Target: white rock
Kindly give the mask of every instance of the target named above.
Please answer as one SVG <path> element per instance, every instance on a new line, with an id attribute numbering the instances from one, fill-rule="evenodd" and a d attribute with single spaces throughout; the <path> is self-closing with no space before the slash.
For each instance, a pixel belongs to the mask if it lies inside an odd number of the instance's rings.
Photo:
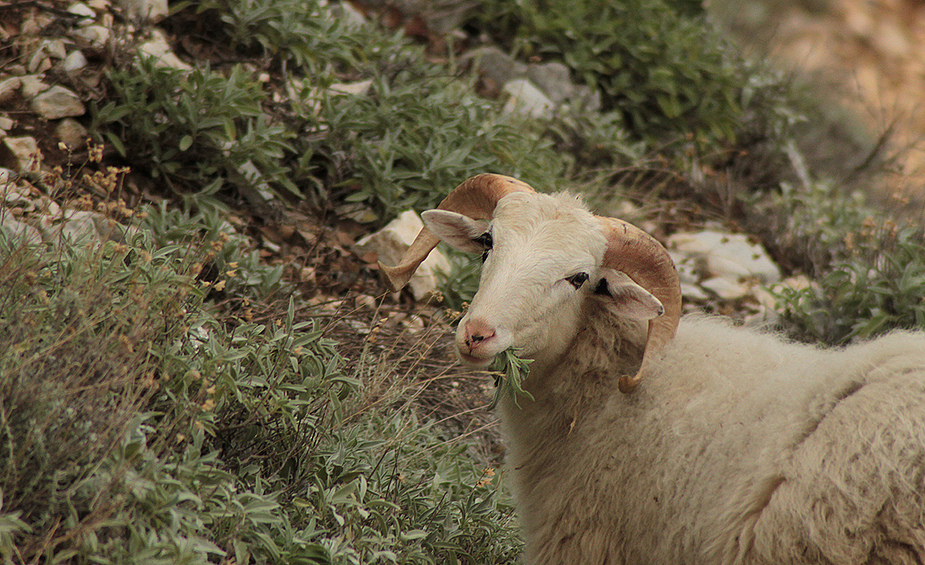
<path id="1" fill-rule="evenodd" d="M 193 68 L 181 60 L 173 53 L 163 33 L 156 29 L 151 32 L 151 39 L 140 46 L 141 52 L 148 56 L 156 59 L 156 66 L 161 67 L 167 67 L 182 70 L 190 70 Z"/>
<path id="2" fill-rule="evenodd" d="M 83 149 L 86 145 L 86 141 L 88 133 L 86 128 L 76 121 L 70 118 L 64 118 L 55 128 L 56 135 L 59 140 L 65 143 L 70 151 L 78 151 Z"/>
<path id="3" fill-rule="evenodd" d="M 506 83 L 503 88 L 511 97 L 505 105 L 504 111 L 509 113 L 514 112 L 530 115 L 535 118 L 551 116 L 554 105 L 552 101 L 527 79 L 515 79 Z"/>
<path id="4" fill-rule="evenodd" d="M 675 264 L 678 271 L 681 284 L 687 284 L 694 285 L 698 284 L 701 278 L 702 267 L 699 263 L 703 262 L 695 257 L 675 251 L 669 250 L 669 255 Z"/>
<path id="5" fill-rule="evenodd" d="M 105 26 L 99 25 L 89 25 L 87 27 L 72 31 L 72 35 L 89 43 L 91 47 L 98 49 L 105 47 L 109 40 L 111 34 L 110 29 Z"/>
<path id="6" fill-rule="evenodd" d="M 43 81 L 41 77 L 34 75 L 21 76 L 22 95 L 27 98 L 32 98 L 42 92 L 48 90 L 51 86 Z"/>
<path id="7" fill-rule="evenodd" d="M 11 214 L 0 211 L 0 240 L 4 240 L 15 245 L 23 243 L 30 245 L 38 245 L 42 243 L 42 239 L 40 233 L 33 227 L 14 218 Z"/>
<path id="8" fill-rule="evenodd" d="M 749 295 L 749 290 L 744 286 L 723 277 L 715 277 L 702 282 L 700 286 L 706 290 L 713 293 L 723 300 L 736 300 Z"/>
<path id="9" fill-rule="evenodd" d="M 99 242 L 100 240 L 94 219 L 99 214 L 89 211 L 66 210 L 64 214 L 64 221 L 44 235 L 46 240 L 50 238 L 53 243 L 65 242 L 77 246 L 87 245 L 86 244 Z"/>
<path id="10" fill-rule="evenodd" d="M 382 263 L 389 265 L 398 264 L 404 253 L 423 227 L 423 223 L 419 216 L 412 210 L 408 210 L 377 232 L 361 239 L 356 245 L 357 250 L 362 254 L 375 252 Z M 451 267 L 449 260 L 436 248 L 421 265 L 409 282 L 409 287 L 416 300 L 421 300 L 430 294 L 437 286 L 437 270 L 448 273 Z"/>
<path id="11" fill-rule="evenodd" d="M 333 6 L 340 10 L 339 16 L 346 24 L 347 28 L 359 28 L 367 23 L 365 16 L 349 2 L 341 2 Z"/>
<path id="12" fill-rule="evenodd" d="M 353 83 L 334 84 L 330 86 L 329 91 L 339 94 L 344 94 L 361 96 L 367 94 L 373 81 L 371 80 L 366 80 Z"/>
<path id="13" fill-rule="evenodd" d="M 36 172 L 40 171 L 42 158 L 35 139 L 31 137 L 25 136 L 23 137 L 8 137 L 0 140 L 0 143 L 6 147 L 6 152 L 0 151 L 0 158 L 5 159 L 3 165 L 19 173 L 28 172 Z M 2 155 L 2 153 L 7 153 L 7 155 Z"/>
<path id="14" fill-rule="evenodd" d="M 168 14 L 168 4 L 167 0 L 118 0 L 118 5 L 124 9 L 130 18 L 156 23 L 164 19 Z"/>
<path id="15" fill-rule="evenodd" d="M 67 72 L 73 72 L 85 68 L 89 62 L 81 51 L 75 50 L 66 57 L 62 63 L 62 69 Z"/>
<path id="16" fill-rule="evenodd" d="M 693 258 L 702 257 L 706 262 L 706 276 L 727 278 L 734 281 L 744 278 L 756 278 L 765 283 L 776 283 L 781 277 L 779 269 L 760 244 L 752 244 L 744 234 L 729 234 L 708 230 L 696 233 L 690 234 L 676 234 L 670 237 L 667 243 L 670 249 Z"/>
<path id="17" fill-rule="evenodd" d="M 527 70 L 527 65 L 517 61 L 509 54 L 495 46 L 486 46 L 473 49 L 462 56 L 464 61 L 473 61 L 480 73 L 501 86 L 516 78 L 523 78 Z"/>
<path id="18" fill-rule="evenodd" d="M 89 25 L 96 19 L 96 12 L 91 8 L 85 4 L 78 2 L 68 7 L 67 11 L 70 13 L 82 18 L 78 23 L 78 25 Z"/>
<path id="19" fill-rule="evenodd" d="M 61 86 L 56 85 L 35 97 L 32 101 L 32 109 L 37 113 L 43 117 L 50 120 L 83 115 L 86 111 L 83 104 L 75 93 Z"/>
<path id="20" fill-rule="evenodd" d="M 707 302 L 710 297 L 700 286 L 682 282 L 680 286 L 682 295 L 685 300 L 695 302 Z"/>
<path id="21" fill-rule="evenodd" d="M 6 132 L 12 129 L 15 124 L 15 121 L 5 116 L 0 115 L 0 130 L 0 136 Z"/>
<path id="22" fill-rule="evenodd" d="M 0 104 L 3 104 L 13 99 L 20 88 L 22 84 L 22 78 L 14 76 L 15 77 L 10 77 L 0 81 Z"/>

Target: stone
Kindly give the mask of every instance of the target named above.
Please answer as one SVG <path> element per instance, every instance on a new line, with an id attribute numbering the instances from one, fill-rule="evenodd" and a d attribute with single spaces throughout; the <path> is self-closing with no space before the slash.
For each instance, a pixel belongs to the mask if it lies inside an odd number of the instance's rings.
<path id="1" fill-rule="evenodd" d="M 0 104 L 4 104 L 14 99 L 22 84 L 22 79 L 19 77 L 13 76 L 0 81 Z"/>
<path id="2" fill-rule="evenodd" d="M 525 76 L 554 102 L 560 104 L 571 98 L 574 93 L 575 86 L 571 81 L 569 68 L 562 63 L 550 62 L 551 63 L 529 65 Z"/>
<path id="3" fill-rule="evenodd" d="M 757 279 L 766 284 L 776 283 L 781 277 L 780 270 L 761 245 L 750 242 L 747 236 L 740 234 L 731 234 L 709 230 L 699 232 L 676 234 L 668 238 L 668 248 L 684 255 L 705 261 L 705 277 L 722 277 L 736 282 L 746 278 Z"/>
<path id="4" fill-rule="evenodd" d="M 367 23 L 366 17 L 356 8 L 349 2 L 340 2 L 331 6 L 332 10 L 336 16 L 342 19 L 348 28 L 357 28 L 361 27 Z"/>
<path id="5" fill-rule="evenodd" d="M 58 59 L 62 59 L 66 57 L 67 53 L 65 42 L 61 39 L 46 39 L 41 43 L 40 50 L 41 50 L 50 57 Z"/>
<path id="6" fill-rule="evenodd" d="M 503 88 L 511 97 L 504 107 L 504 111 L 508 113 L 516 112 L 528 115 L 534 118 L 550 117 L 555 105 L 549 98 L 527 79 L 515 79 L 506 83 Z"/>
<path id="7" fill-rule="evenodd" d="M 412 210 L 407 210 L 381 230 L 365 237 L 358 241 L 355 247 L 359 254 L 376 253 L 380 262 L 389 265 L 394 265 L 399 263 L 403 255 L 423 227 L 423 223 L 419 216 Z M 449 273 L 451 266 L 447 258 L 441 253 L 439 249 L 435 249 L 417 270 L 408 285 L 415 299 L 420 300 L 431 294 L 437 287 L 437 272 Z"/>
<path id="8" fill-rule="evenodd" d="M 126 11 L 127 15 L 132 19 L 152 22 L 157 23 L 164 19 L 168 14 L 168 4 L 167 0 L 117 0 L 117 4 Z"/>
<path id="9" fill-rule="evenodd" d="M 88 134 L 88 130 L 78 122 L 71 118 L 64 118 L 55 128 L 56 136 L 59 140 L 67 145 L 69 151 L 79 151 L 86 147 L 86 142 Z"/>
<path id="10" fill-rule="evenodd" d="M 75 50 L 66 57 L 62 63 L 62 69 L 67 72 L 74 72 L 83 69 L 88 65 L 88 61 L 84 55 L 80 50 Z"/>
<path id="11" fill-rule="evenodd" d="M 48 243 L 57 244 L 63 243 L 75 246 L 82 246 L 109 241 L 122 242 L 131 235 L 128 229 L 117 222 L 96 212 L 75 210 L 65 210 L 59 223 L 55 224 L 53 220 L 44 219 L 41 223 L 41 234 L 44 241 Z"/>
<path id="12" fill-rule="evenodd" d="M 21 78 L 21 87 L 23 96 L 30 99 L 52 87 L 43 81 L 41 77 L 34 75 L 28 75 Z"/>
<path id="13" fill-rule="evenodd" d="M 749 290 L 744 286 L 723 277 L 715 277 L 704 281 L 699 285 L 706 290 L 725 300 L 737 300 L 749 295 Z"/>
<path id="14" fill-rule="evenodd" d="M 516 78 L 526 77 L 527 65 L 517 61 L 507 53 L 497 47 L 487 46 L 474 49 L 464 55 L 463 60 L 471 61 L 482 75 L 492 80 L 499 85 L 503 86 L 508 82 Z"/>
<path id="15" fill-rule="evenodd" d="M 101 49 L 106 46 L 110 38 L 111 33 L 109 28 L 101 25 L 92 25 L 73 31 L 72 35 L 86 42 L 92 47 L 96 49 Z"/>
<path id="16" fill-rule="evenodd" d="M 45 118 L 50 120 L 83 115 L 86 111 L 85 107 L 76 94 L 68 89 L 56 85 L 35 97 L 32 102 L 32 109 L 38 114 Z"/>
<path id="17" fill-rule="evenodd" d="M 6 116 L 0 115 L 0 132 L 0 138 L 7 132 L 12 129 L 16 122 L 10 118 Z"/>
<path id="18" fill-rule="evenodd" d="M 0 240 L 5 240 L 5 242 L 15 245 L 24 243 L 28 245 L 38 245 L 42 244 L 42 237 L 37 229 L 27 224 L 16 219 L 10 214 L 0 210 Z"/>
<path id="19" fill-rule="evenodd" d="M 42 157 L 35 139 L 28 136 L 22 137 L 6 137 L 0 141 L 0 165 L 19 173 L 40 171 L 41 165 Z"/>
<path id="20" fill-rule="evenodd" d="M 352 83 L 333 84 L 329 87 L 329 91 L 333 93 L 361 96 L 365 95 L 368 93 L 372 83 L 372 80 L 365 80 Z"/>
<path id="21" fill-rule="evenodd" d="M 167 67 L 179 70 L 190 70 L 193 68 L 181 60 L 173 53 L 163 33 L 158 30 L 153 30 L 151 34 L 151 39 L 144 43 L 140 47 L 140 51 L 150 57 L 156 58 L 156 66 L 161 67 Z"/>
<path id="22" fill-rule="evenodd" d="M 70 13 L 82 18 L 77 22 L 79 26 L 84 26 L 92 24 L 96 17 L 96 12 L 90 7 L 80 2 L 77 2 L 68 7 L 67 11 Z"/>

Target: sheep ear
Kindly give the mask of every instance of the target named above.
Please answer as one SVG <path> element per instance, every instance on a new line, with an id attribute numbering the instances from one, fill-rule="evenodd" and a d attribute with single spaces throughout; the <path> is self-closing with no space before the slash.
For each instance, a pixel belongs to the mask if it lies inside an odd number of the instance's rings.
<path id="1" fill-rule="evenodd" d="M 474 220 L 464 215 L 454 212 L 443 210 L 435 209 L 422 212 L 421 216 L 426 226 L 441 240 L 458 250 L 470 253 L 480 253 L 484 251 L 484 246 L 473 240 L 485 233 L 488 228 L 489 223 L 485 221 Z"/>
<path id="2" fill-rule="evenodd" d="M 600 278 L 595 288 L 595 294 L 607 297 L 611 302 L 612 307 L 617 314 L 640 320 L 649 320 L 661 316 L 664 312 L 664 308 L 661 302 L 652 294 L 636 283 L 628 276 L 622 272 L 611 269 L 602 269 Z"/>

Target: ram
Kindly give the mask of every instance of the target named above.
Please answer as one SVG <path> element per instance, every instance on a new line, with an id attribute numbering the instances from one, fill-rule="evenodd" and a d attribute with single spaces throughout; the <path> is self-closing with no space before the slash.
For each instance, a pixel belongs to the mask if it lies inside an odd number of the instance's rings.
<path id="1" fill-rule="evenodd" d="M 436 210 L 424 212 L 425 226 L 398 266 L 383 268 L 394 287 L 401 287 L 440 240 L 464 251 L 484 254 L 479 289 L 457 330 L 456 343 L 461 361 L 481 368 L 510 347 L 534 361 L 523 387 L 533 398 L 503 399 L 499 406 L 515 496 L 526 541 L 525 562 L 530 565 L 703 564 L 922 564 L 925 560 L 925 334 L 899 333 L 837 351 L 786 342 L 778 336 L 737 328 L 722 320 L 682 315 L 677 271 L 664 248 L 653 238 L 624 221 L 592 215 L 575 196 L 536 194 L 528 185 L 509 177 L 486 174 L 471 178 L 452 191 Z"/>

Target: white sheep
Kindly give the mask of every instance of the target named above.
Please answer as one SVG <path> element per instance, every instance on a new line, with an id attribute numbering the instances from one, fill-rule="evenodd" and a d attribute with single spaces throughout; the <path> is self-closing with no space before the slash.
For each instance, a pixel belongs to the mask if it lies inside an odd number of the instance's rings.
<path id="1" fill-rule="evenodd" d="M 525 183 L 497 175 L 479 175 L 458 186 L 437 209 L 423 213 L 426 227 L 397 267 L 383 267 L 395 287 L 400 287 L 440 239 L 459 249 L 486 254 L 479 288 L 455 338 L 462 361 L 482 367 L 511 346 L 533 362 L 524 387 L 534 398 L 503 399 L 500 407 L 514 489 L 526 542 L 525 561 L 528 565 L 703 564 L 864 564 L 925 562 L 925 334 L 899 333 L 843 350 L 822 350 L 704 317 L 681 317 L 677 273 L 662 245 L 636 228 L 619 220 L 593 216 L 574 196 L 536 194 Z"/>

